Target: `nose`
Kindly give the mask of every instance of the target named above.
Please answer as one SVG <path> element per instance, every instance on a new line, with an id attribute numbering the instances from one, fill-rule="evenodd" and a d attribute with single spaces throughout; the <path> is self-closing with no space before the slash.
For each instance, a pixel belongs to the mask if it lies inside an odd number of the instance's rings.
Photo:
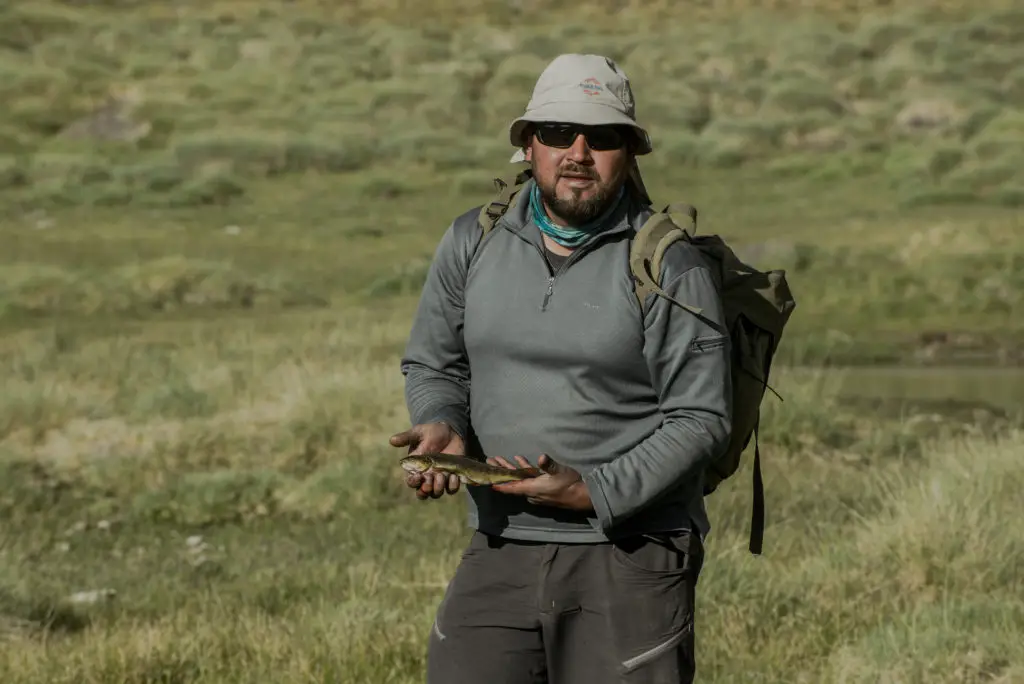
<path id="1" fill-rule="evenodd" d="M 591 156 L 591 151 L 584 135 L 580 133 L 575 138 L 567 153 L 570 159 L 579 163 L 589 160 Z"/>

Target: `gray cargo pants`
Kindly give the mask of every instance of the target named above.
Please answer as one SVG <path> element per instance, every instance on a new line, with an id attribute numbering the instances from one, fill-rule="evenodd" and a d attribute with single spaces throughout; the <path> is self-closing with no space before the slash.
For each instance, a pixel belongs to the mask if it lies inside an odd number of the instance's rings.
<path id="1" fill-rule="evenodd" d="M 515 541 L 476 532 L 473 536 L 439 606 L 429 638 L 427 684 L 689 684 L 694 678 L 694 621 L 695 587 L 704 559 L 700 537 L 694 534 L 644 536 L 606 544 L 565 544 Z"/>

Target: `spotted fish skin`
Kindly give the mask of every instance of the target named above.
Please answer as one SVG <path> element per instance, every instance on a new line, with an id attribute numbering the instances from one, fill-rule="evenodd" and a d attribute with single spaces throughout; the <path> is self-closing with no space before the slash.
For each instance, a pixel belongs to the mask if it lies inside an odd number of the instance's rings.
<path id="1" fill-rule="evenodd" d="M 517 481 L 539 476 L 543 473 L 537 468 L 523 468 L 509 469 L 488 464 L 478 460 L 452 454 L 430 453 L 404 457 L 400 462 L 403 469 L 411 473 L 422 473 L 431 472 L 457 475 L 462 483 L 480 486 L 486 486 Z"/>

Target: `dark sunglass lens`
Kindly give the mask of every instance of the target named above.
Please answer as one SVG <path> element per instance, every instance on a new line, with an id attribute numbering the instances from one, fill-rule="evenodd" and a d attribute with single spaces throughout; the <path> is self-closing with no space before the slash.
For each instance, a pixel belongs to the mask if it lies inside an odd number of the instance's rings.
<path id="1" fill-rule="evenodd" d="M 618 131 L 612 128 L 598 128 L 587 131 L 587 141 L 589 146 L 593 149 L 603 151 L 617 149 L 621 147 L 623 143 L 623 137 Z"/>
<path id="2" fill-rule="evenodd" d="M 578 131 L 574 128 L 566 126 L 542 126 L 537 128 L 537 136 L 541 143 L 550 147 L 563 148 L 569 147 L 574 141 Z"/>
<path id="3" fill-rule="evenodd" d="M 624 143 L 623 133 L 612 127 L 601 127 L 591 128 L 562 125 L 539 126 L 536 130 L 536 134 L 541 143 L 549 147 L 562 148 L 567 148 L 572 145 L 579 133 L 585 133 L 587 142 L 592 149 L 601 151 L 619 149 Z"/>

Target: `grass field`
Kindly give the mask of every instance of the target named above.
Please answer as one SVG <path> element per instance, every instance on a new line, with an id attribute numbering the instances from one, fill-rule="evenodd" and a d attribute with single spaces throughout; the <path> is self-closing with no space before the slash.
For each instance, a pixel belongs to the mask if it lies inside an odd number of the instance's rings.
<path id="1" fill-rule="evenodd" d="M 398 365 L 418 290 L 438 237 L 456 214 L 485 200 L 511 152 L 504 134 L 547 60 L 562 51 L 595 51 L 621 59 L 656 147 L 642 167 L 658 202 L 689 201 L 700 208 L 700 230 L 722 233 L 759 267 L 785 267 L 799 304 L 772 385 L 785 399 L 766 398 L 762 443 L 769 515 L 764 558 L 746 553 L 750 499 L 748 467 L 709 500 L 714 529 L 698 598 L 700 682 L 899 683 L 1024 682 L 1024 531 L 1019 523 L 1024 415 L 976 406 L 846 400 L 834 363 L 1020 364 L 1024 357 L 1024 14 L 1007 2 L 918 2 L 912 10 L 858 9 L 855 2 L 701 2 L 684 12 L 671 2 L 588 2 L 586 10 L 547 10 L 540 2 L 295 2 L 61 3 L 39 0 L 0 5 L 0 504 L 0 671 L 4 684 L 60 683 L 420 682 L 432 614 L 467 537 L 461 500 L 417 502 L 403 486 L 387 437 L 407 424 Z"/>
<path id="2" fill-rule="evenodd" d="M 921 355 L 922 339 L 948 339 L 930 359 L 1017 358 L 1023 337 L 1021 232 L 1024 195 L 1024 15 L 1009 4 L 922 3 L 910 10 L 857 14 L 840 4 L 820 3 L 826 13 L 787 11 L 709 3 L 698 21 L 668 21 L 669 4 L 643 3 L 610 19 L 569 13 L 547 26 L 531 25 L 526 1 L 520 15 L 492 13 L 509 3 L 465 1 L 418 21 L 359 20 L 368 3 L 332 9 L 316 3 L 176 3 L 175 10 L 113 2 L 90 8 L 44 1 L 11 3 L 0 12 L 0 200 L 6 249 L 0 261 L 0 325 L 41 317 L 134 316 L 150 311 L 314 307 L 369 294 L 381 305 L 416 290 L 438 234 L 459 208 L 485 201 L 508 159 L 507 122 L 520 113 L 540 69 L 565 45 L 618 57 L 634 81 L 640 118 L 651 130 L 657 151 L 643 162 L 657 202 L 690 201 L 701 209 L 701 229 L 724 233 L 761 264 L 788 268 L 795 278 L 831 284 L 821 297 L 804 298 L 785 353 L 798 360 L 907 361 Z M 401 11 L 401 3 L 383 3 L 378 12 Z"/>
<path id="3" fill-rule="evenodd" d="M 0 669 L 8 682 L 420 682 L 424 639 L 436 605 L 466 537 L 460 501 L 417 502 L 402 488 L 386 437 L 404 418 L 394 360 L 405 330 L 406 312 L 348 313 L 344 316 L 310 316 L 290 322 L 177 323 L 93 334 L 23 333 L 6 339 L 1 512 L 6 533 L 0 557 L 0 620 L 12 641 L 0 650 Z M 714 525 L 700 601 L 700 662 L 704 681 L 910 682 L 1017 681 L 1024 675 L 1024 578 L 1019 574 L 1024 538 L 1018 523 L 1024 421 L 1011 416 L 953 418 L 922 410 L 890 414 L 860 410 L 839 402 L 831 370 L 797 383 L 782 369 L 774 382 L 787 401 L 768 400 L 763 441 L 769 516 L 765 557 L 754 560 L 745 550 L 750 489 L 747 469 L 710 501 Z M 71 594 L 109 589 L 117 594 L 94 605 L 73 604 Z"/>

